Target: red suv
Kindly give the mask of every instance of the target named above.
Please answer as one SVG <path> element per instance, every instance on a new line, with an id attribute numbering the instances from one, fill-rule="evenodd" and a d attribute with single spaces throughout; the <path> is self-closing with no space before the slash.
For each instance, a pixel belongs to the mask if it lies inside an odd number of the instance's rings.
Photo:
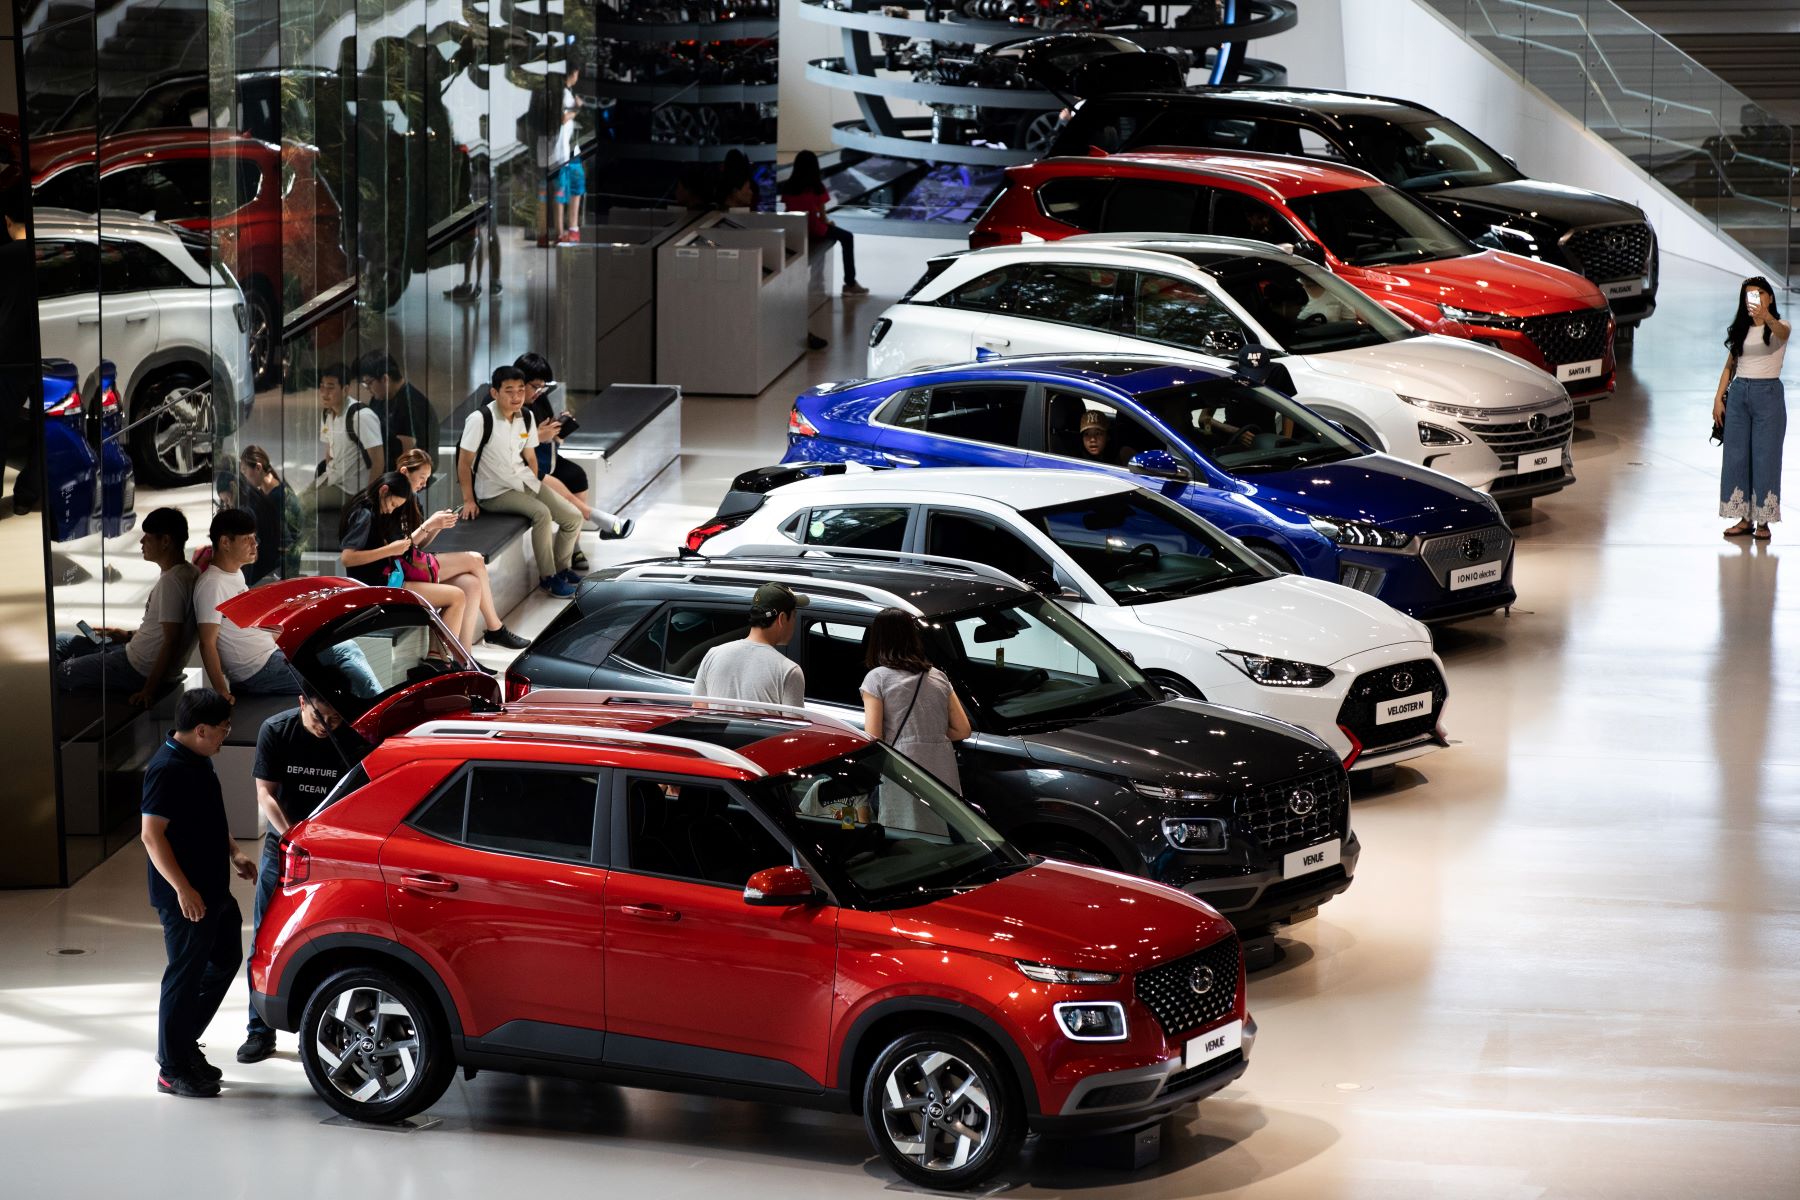
<path id="1" fill-rule="evenodd" d="M 154 214 L 154 218 L 214 236 L 220 258 L 239 278 L 248 305 L 251 363 L 259 387 L 277 381 L 282 316 L 348 277 L 350 272 L 339 202 L 318 168 L 318 151 L 294 140 L 277 145 L 242 135 L 201 130 L 156 129 L 104 136 L 99 142 L 98 187 L 94 168 L 96 140 L 92 130 L 33 138 L 34 203 L 92 213 L 99 207 Z M 215 209 L 215 189 L 224 177 L 238 206 L 222 214 Z"/>
<path id="2" fill-rule="evenodd" d="M 935 1188 L 970 1186 L 1007 1165 L 1029 1129 L 1047 1133 L 1141 1129 L 1241 1075 L 1256 1031 L 1245 1010 L 1241 949 L 1230 925 L 1208 906 L 1167 887 L 1112 872 L 1026 857 L 922 770 L 852 728 L 796 709 L 573 690 L 536 691 L 510 704 L 414 594 L 309 578 L 253 589 L 222 610 L 238 624 L 270 629 L 303 678 L 378 746 L 284 842 L 283 882 L 262 923 L 250 966 L 255 1004 L 274 1027 L 299 1031 L 303 1065 L 317 1093 L 338 1112 L 365 1121 L 397 1121 L 436 1102 L 458 1068 L 557 1074 L 859 1112 L 876 1147 L 906 1180 Z"/>
<path id="3" fill-rule="evenodd" d="M 1579 404 L 1611 394 L 1614 384 L 1614 319 L 1597 285 L 1571 270 L 1507 252 L 1479 248 L 1408 194 L 1357 168 L 1293 156 L 1147 149 L 1124 154 L 1053 158 L 1008 169 L 1008 183 L 971 234 L 972 247 L 1055 239 L 1082 233 L 1164 232 L 1221 235 L 1291 245 L 1295 252 L 1318 261 L 1423 331 L 1463 337 L 1510 352 L 1554 374 Z"/>

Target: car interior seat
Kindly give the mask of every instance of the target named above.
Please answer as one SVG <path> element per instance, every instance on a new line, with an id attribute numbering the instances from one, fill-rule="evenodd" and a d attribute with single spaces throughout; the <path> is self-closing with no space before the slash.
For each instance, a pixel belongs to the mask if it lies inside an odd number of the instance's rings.
<path id="1" fill-rule="evenodd" d="M 1071 395 L 1052 392 L 1048 395 L 1046 419 L 1049 447 L 1052 453 L 1065 456 L 1077 455 L 1080 451 L 1079 423 L 1084 407 L 1080 399 Z"/>

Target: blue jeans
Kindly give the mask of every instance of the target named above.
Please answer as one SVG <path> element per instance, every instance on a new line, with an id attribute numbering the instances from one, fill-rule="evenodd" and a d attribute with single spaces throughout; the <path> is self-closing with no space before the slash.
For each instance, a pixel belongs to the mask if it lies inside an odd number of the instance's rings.
<path id="1" fill-rule="evenodd" d="M 1783 385 L 1779 379 L 1737 379 L 1732 381 L 1727 392 L 1719 515 L 1764 525 L 1780 520 L 1779 490 L 1786 419 Z"/>
<path id="2" fill-rule="evenodd" d="M 252 917 L 252 948 L 261 924 L 262 918 L 278 886 L 281 869 L 281 854 L 278 841 L 272 834 L 265 837 L 254 894 Z M 246 1030 L 251 1035 L 275 1032 L 263 1019 L 251 1002 Z M 250 977 L 250 956 L 246 956 L 245 967 L 247 984 Z"/>
<path id="3" fill-rule="evenodd" d="M 301 689 L 301 680 L 281 654 L 277 652 L 271 655 L 264 665 L 246 679 L 230 681 L 234 694 L 259 695 L 298 695 Z"/>
<path id="4" fill-rule="evenodd" d="M 56 654 L 59 661 L 56 675 L 57 687 L 63 691 L 98 691 L 110 688 L 122 696 L 133 694 L 144 687 L 146 679 L 130 666 L 126 649 L 122 646 L 103 646 L 82 636 L 59 634 L 56 639 Z"/>

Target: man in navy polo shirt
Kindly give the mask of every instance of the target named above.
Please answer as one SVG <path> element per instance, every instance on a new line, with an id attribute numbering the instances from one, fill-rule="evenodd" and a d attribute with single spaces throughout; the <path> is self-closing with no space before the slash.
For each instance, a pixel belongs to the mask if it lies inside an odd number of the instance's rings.
<path id="1" fill-rule="evenodd" d="M 221 749 L 231 725 L 231 701 L 204 687 L 185 693 L 178 704 L 175 729 L 146 767 L 141 804 L 141 837 L 149 856 L 149 895 L 162 923 L 168 964 L 163 976 L 158 1017 L 158 1091 L 184 1097 L 218 1096 L 221 1073 L 202 1056 L 197 1041 L 216 1013 L 242 959 L 240 909 L 229 888 L 232 868 L 244 879 L 255 878 L 255 865 L 230 835 L 220 784 L 210 759 Z"/>

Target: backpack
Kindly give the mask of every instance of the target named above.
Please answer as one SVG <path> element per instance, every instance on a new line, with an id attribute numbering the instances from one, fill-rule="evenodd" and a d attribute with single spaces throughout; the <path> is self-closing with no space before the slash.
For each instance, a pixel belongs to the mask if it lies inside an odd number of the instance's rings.
<path id="1" fill-rule="evenodd" d="M 350 440 L 361 454 L 364 469 L 372 467 L 372 460 L 367 448 L 356 431 L 356 419 L 360 412 L 373 410 L 366 404 L 360 401 L 352 401 L 345 410 L 343 418 L 345 425 L 345 431 Z"/>

